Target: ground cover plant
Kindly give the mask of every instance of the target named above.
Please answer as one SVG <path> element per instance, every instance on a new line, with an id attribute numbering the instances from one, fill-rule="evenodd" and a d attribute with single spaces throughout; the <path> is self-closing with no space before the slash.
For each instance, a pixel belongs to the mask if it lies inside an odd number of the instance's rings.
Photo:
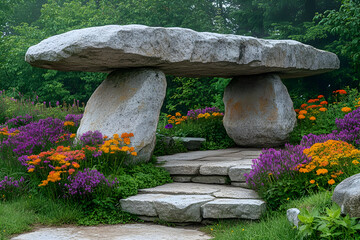
<path id="1" fill-rule="evenodd" d="M 219 149 L 231 147 L 235 145 L 232 139 L 229 138 L 224 127 L 222 122 L 224 114 L 216 107 L 205 107 L 207 108 L 192 109 L 188 111 L 186 115 L 182 115 L 180 112 L 177 112 L 173 115 L 169 114 L 163 117 L 163 121 L 159 123 L 158 132 L 164 136 L 177 137 L 194 137 L 205 138 L 206 142 L 203 144 L 202 149 Z"/>
<path id="2" fill-rule="evenodd" d="M 109 224 L 122 223 L 138 220 L 136 216 L 121 211 L 119 204 L 119 199 L 137 194 L 138 189 L 152 187 L 171 182 L 170 174 L 155 164 L 156 158 L 147 163 L 137 163 L 133 160 L 137 154 L 131 143 L 132 133 L 115 134 L 109 137 L 102 135 L 99 131 L 85 133 L 74 141 L 82 115 L 67 112 L 59 106 L 57 111 L 66 112 L 62 119 L 50 117 L 43 119 L 36 115 L 29 114 L 6 119 L 1 123 L 0 132 L 0 159 L 1 163 L 0 172 L 0 212 L 15 212 L 14 206 L 27 201 L 33 201 L 48 202 L 42 211 L 36 211 L 37 207 L 29 206 L 22 207 L 19 211 L 24 211 L 24 221 L 6 222 L 0 221 L 1 238 L 5 238 L 13 234 L 29 229 L 29 223 L 74 223 L 86 225 L 105 223 Z M 64 209 L 71 205 L 71 209 L 77 209 L 77 214 L 72 214 L 66 210 L 58 222 L 55 218 L 62 214 L 55 215 L 51 212 L 56 204 L 60 209 Z M 29 216 L 35 213 L 34 217 Z"/>

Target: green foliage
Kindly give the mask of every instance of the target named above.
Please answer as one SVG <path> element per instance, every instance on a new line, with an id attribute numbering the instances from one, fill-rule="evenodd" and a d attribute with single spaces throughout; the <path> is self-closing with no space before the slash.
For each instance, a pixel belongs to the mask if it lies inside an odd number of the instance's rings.
<path id="1" fill-rule="evenodd" d="M 171 155 L 176 153 L 187 152 L 187 150 L 183 143 L 179 140 L 178 139 L 174 140 L 170 137 L 158 134 L 156 138 L 156 143 L 153 155 L 158 156 Z"/>
<path id="2" fill-rule="evenodd" d="M 83 217 L 79 219 L 77 223 L 81 225 L 86 225 L 86 226 L 102 224 L 122 224 L 132 222 L 138 220 L 137 216 L 121 211 L 117 198 L 112 198 L 108 197 L 104 199 L 100 197 L 89 202 L 87 201 L 82 202 L 81 206 L 83 210 Z"/>
<path id="3" fill-rule="evenodd" d="M 168 78 L 168 87 L 166 100 L 164 104 L 165 108 L 167 108 L 163 110 L 169 113 L 180 112 L 184 113 L 189 109 L 204 108 L 209 105 L 220 108 L 220 111 L 224 111 L 224 105 L 222 100 L 225 87 L 229 83 L 231 79 L 219 78 L 195 78 L 178 77 L 174 78 Z"/>
<path id="4" fill-rule="evenodd" d="M 138 183 L 132 176 L 125 174 L 123 175 L 116 176 L 118 182 L 117 186 L 114 190 L 114 195 L 119 198 L 126 198 L 130 196 L 135 195 L 138 193 Z"/>
<path id="5" fill-rule="evenodd" d="M 289 201 L 289 200 L 298 199 L 303 196 L 307 196 L 311 190 L 311 188 L 317 185 L 310 185 L 300 179 L 290 179 L 284 178 L 286 179 L 281 179 L 276 181 L 269 185 L 266 191 L 260 191 L 262 197 L 266 202 L 268 208 L 272 210 L 276 210 L 283 204 Z"/>
<path id="6" fill-rule="evenodd" d="M 360 225 L 357 218 L 350 218 L 348 214 L 345 217 L 341 216 L 341 208 L 335 204 L 332 208 L 327 208 L 325 215 L 321 214 L 317 209 L 313 209 L 311 212 L 306 209 L 302 209 L 298 217 L 301 222 L 299 229 L 299 234 L 301 237 L 301 239 L 341 239 L 356 239 L 359 233 Z"/>

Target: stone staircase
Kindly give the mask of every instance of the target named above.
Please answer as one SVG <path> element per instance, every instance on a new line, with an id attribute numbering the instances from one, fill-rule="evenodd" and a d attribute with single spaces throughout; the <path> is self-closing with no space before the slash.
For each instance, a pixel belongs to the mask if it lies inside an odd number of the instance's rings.
<path id="1" fill-rule="evenodd" d="M 153 221 L 160 220 L 179 223 L 190 222 L 201 222 L 205 220 L 233 218 L 244 219 L 259 219 L 266 209 L 265 202 L 261 200 L 256 192 L 247 188 L 243 174 L 251 170 L 252 159 L 257 158 L 261 151 L 260 149 L 246 148 L 235 148 L 231 149 L 202 151 L 195 151 L 191 152 L 159 157 L 158 160 L 170 173 L 175 182 L 152 188 L 139 190 L 139 194 L 120 201 L 123 210 L 137 215 L 142 219 L 146 221 Z"/>

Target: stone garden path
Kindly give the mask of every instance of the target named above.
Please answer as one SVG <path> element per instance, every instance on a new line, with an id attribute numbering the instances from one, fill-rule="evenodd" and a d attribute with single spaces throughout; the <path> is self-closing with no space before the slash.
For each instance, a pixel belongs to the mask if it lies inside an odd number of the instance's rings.
<path id="1" fill-rule="evenodd" d="M 251 170 L 251 160 L 258 157 L 262 150 L 251 148 L 235 148 L 231 149 L 203 151 L 195 151 L 160 157 L 157 160 L 169 171 L 173 179 L 174 183 L 147 189 L 142 189 L 139 194 L 120 201 L 124 210 L 137 214 L 144 220 L 151 221 L 158 219 L 170 222 L 182 223 L 186 222 L 191 223 L 224 218 L 258 219 L 265 210 L 265 204 L 258 196 L 256 192 L 246 188 L 245 179 L 242 175 Z M 143 224 L 109 225 L 105 226 L 83 227 L 74 226 L 57 228 L 41 228 L 29 233 L 22 234 L 11 239 L 14 240 L 40 240 L 44 239 L 61 240 L 95 240 L 99 239 L 120 240 L 138 240 L 143 239 L 170 240 L 203 240 L 212 238 L 201 231 L 194 224 L 186 227 L 169 227 L 147 223 Z"/>
<path id="2" fill-rule="evenodd" d="M 200 222 L 213 219 L 237 218 L 242 219 L 259 219 L 261 215 L 266 209 L 265 202 L 261 200 L 256 192 L 247 188 L 245 181 L 244 173 L 249 172 L 251 168 L 252 159 L 257 158 L 261 151 L 260 149 L 246 148 L 235 148 L 231 149 L 206 151 L 196 151 L 160 157 L 158 159 L 159 163 L 163 163 L 163 167 L 169 171 L 175 183 L 167 184 L 153 188 L 145 189 L 140 190 L 138 195 L 121 200 L 123 210 L 140 216 L 143 220 L 150 221 L 161 220 L 169 222 Z"/>

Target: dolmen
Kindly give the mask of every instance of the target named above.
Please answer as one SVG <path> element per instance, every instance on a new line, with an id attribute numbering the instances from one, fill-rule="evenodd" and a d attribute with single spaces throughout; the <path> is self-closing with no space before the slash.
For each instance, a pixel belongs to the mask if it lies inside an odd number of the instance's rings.
<path id="1" fill-rule="evenodd" d="M 140 158 L 145 161 L 149 160 L 155 145 L 155 135 L 160 111 L 166 92 L 166 75 L 189 77 L 217 77 L 232 78 L 224 93 L 225 113 L 223 123 L 228 134 L 239 146 L 273 147 L 284 144 L 296 123 L 296 117 L 291 99 L 280 78 L 292 78 L 309 76 L 323 73 L 339 68 L 339 59 L 334 53 L 326 52 L 293 40 L 267 40 L 244 36 L 193 31 L 189 29 L 177 28 L 150 27 L 142 25 L 109 25 L 71 31 L 45 39 L 38 44 L 29 48 L 25 57 L 26 61 L 35 67 L 65 71 L 105 72 L 110 73 L 92 95 L 87 104 L 77 135 L 79 136 L 88 131 L 98 130 L 106 135 L 111 136 L 115 133 L 134 132 L 133 142 Z"/>

